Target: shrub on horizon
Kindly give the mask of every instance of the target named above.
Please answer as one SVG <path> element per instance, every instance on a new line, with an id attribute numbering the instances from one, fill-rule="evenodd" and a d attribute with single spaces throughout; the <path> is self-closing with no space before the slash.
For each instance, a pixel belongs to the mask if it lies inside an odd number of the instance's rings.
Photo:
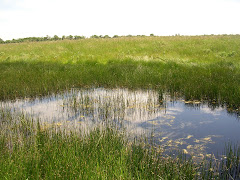
<path id="1" fill-rule="evenodd" d="M 100 36 L 95 35 L 91 35 L 93 36 L 90 36 L 90 38 L 100 38 Z"/>
<path id="2" fill-rule="evenodd" d="M 5 42 L 4 41 L 4 40 L 0 38 L 0 44 Z"/>
<path id="3" fill-rule="evenodd" d="M 74 38 L 75 40 L 80 39 L 85 39 L 85 36 L 76 36 L 78 35 L 74 36 Z"/>
<path id="4" fill-rule="evenodd" d="M 60 40 L 62 38 L 60 38 L 56 35 L 53 36 L 55 37 L 51 38 L 56 41 L 56 40 Z"/>
<path id="5" fill-rule="evenodd" d="M 71 35 L 70 35 L 66 37 L 66 39 L 73 40 L 73 36 Z"/>
<path id="6" fill-rule="evenodd" d="M 106 35 L 102 38 L 112 38 L 108 35 Z"/>

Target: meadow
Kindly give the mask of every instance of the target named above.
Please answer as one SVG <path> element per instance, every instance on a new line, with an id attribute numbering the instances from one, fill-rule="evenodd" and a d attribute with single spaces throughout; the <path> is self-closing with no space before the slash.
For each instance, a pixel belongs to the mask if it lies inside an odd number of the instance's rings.
<path id="1" fill-rule="evenodd" d="M 177 92 L 189 99 L 206 99 L 222 103 L 226 103 L 231 107 L 239 108 L 240 97 L 239 50 L 240 36 L 204 36 L 188 37 L 182 36 L 170 37 L 129 37 L 106 39 L 86 39 L 74 41 L 69 40 L 49 42 L 41 42 L 10 44 L 0 44 L 0 61 L 1 65 L 0 80 L 1 87 L 0 92 L 0 98 L 1 100 L 44 95 L 73 87 L 117 87 L 140 88 L 157 88 L 166 91 Z"/>
<path id="2" fill-rule="evenodd" d="M 183 96 L 185 100 L 206 100 L 211 104 L 218 106 L 226 106 L 230 112 L 239 113 L 240 101 L 240 34 L 212 36 L 179 36 L 157 37 L 129 37 L 107 38 L 90 38 L 86 39 L 39 42 L 29 42 L 9 44 L 0 44 L 0 100 L 2 101 L 43 96 L 73 88 L 92 87 L 104 87 L 109 88 L 120 87 L 132 89 L 155 89 L 161 92 L 167 92 L 175 96 Z M 1 160 L 0 175 L 6 179 L 16 179 L 20 177 L 24 179 L 88 178 L 111 179 L 172 179 L 217 178 L 229 179 L 232 175 L 239 179 L 239 154 L 230 147 L 227 152 L 228 159 L 213 167 L 211 161 L 199 165 L 183 158 L 163 158 L 159 152 L 151 147 L 147 148 L 137 142 L 129 142 L 116 130 L 107 128 L 103 130 L 96 129 L 88 135 L 82 136 L 73 131 L 69 134 L 56 130 L 42 130 L 42 126 L 21 114 L 13 114 L 1 107 L 1 143 Z"/>

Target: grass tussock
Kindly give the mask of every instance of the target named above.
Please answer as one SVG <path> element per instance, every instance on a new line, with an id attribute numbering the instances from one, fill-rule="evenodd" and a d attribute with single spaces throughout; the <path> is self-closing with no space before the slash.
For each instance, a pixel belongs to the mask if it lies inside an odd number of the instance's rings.
<path id="1" fill-rule="evenodd" d="M 193 162 L 189 159 L 184 158 L 184 156 L 172 157 L 163 156 L 158 150 L 148 145 L 137 142 L 131 142 L 126 139 L 125 135 L 107 127 L 103 129 L 97 128 L 88 134 L 81 135 L 76 131 L 66 132 L 54 126 L 50 128 L 46 129 L 39 123 L 30 118 L 23 115 L 17 115 L 3 109 L 0 114 L 0 129 L 1 127 L 0 136 L 0 175 L 5 179 L 209 179 L 214 178 L 229 179 L 230 177 L 239 178 L 239 154 L 235 153 L 229 145 L 228 154 L 224 160 L 217 164 L 208 161 L 198 164 Z"/>

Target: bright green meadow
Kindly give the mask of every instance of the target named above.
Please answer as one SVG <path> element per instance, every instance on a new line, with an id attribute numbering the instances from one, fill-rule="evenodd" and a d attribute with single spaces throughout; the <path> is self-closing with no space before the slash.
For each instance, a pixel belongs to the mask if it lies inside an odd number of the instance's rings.
<path id="1" fill-rule="evenodd" d="M 133 89 L 154 89 L 160 92 L 167 92 L 174 96 L 180 96 L 187 100 L 207 101 L 211 104 L 227 107 L 228 111 L 238 113 L 240 109 L 240 35 L 206 36 L 130 37 L 106 38 L 91 38 L 75 40 L 67 40 L 0 44 L 0 101 L 15 100 L 19 98 L 33 98 L 60 92 L 71 88 L 100 87 L 110 88 L 119 87 Z M 11 111 L 0 106 L 0 179 L 146 179 L 223 179 L 240 178 L 239 149 L 230 145 L 226 147 L 226 159 L 216 162 L 212 160 L 204 160 L 199 163 L 194 162 L 181 153 L 176 158 L 163 155 L 161 151 L 146 141 L 129 141 L 124 133 L 110 127 L 100 127 L 89 133 L 84 135 L 74 130 L 68 131 L 55 126 L 47 128 L 37 120 L 23 114 Z"/>
<path id="2" fill-rule="evenodd" d="M 162 90 L 173 92 L 177 92 L 189 99 L 199 99 L 218 100 L 222 103 L 226 103 L 232 107 L 239 107 L 240 103 L 240 54 L 239 50 L 240 44 L 240 36 L 236 35 L 230 36 L 205 36 L 187 37 L 183 36 L 169 37 L 128 37 L 105 39 L 98 39 L 68 40 L 49 42 L 41 42 L 10 44 L 0 44 L 0 82 L 1 86 L 0 93 L 1 100 L 10 99 L 14 99 L 20 97 L 32 97 L 46 94 L 73 87 L 82 87 L 86 86 L 144 88 L 158 88 Z"/>

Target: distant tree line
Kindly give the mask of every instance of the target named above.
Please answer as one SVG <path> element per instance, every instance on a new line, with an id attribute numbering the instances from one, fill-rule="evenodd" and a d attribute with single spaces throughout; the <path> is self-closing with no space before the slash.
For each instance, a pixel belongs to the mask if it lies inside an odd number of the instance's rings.
<path id="1" fill-rule="evenodd" d="M 48 36 L 42 37 L 31 37 L 21 38 L 9 40 L 4 41 L 4 40 L 0 38 L 0 44 L 13 43 L 29 42 L 33 42 L 48 41 L 52 41 L 67 40 L 75 40 L 84 39 L 87 37 L 83 36 L 73 36 L 71 35 L 67 36 L 63 35 L 62 37 L 55 35 L 52 37 Z M 111 38 L 128 37 L 135 37 L 137 36 L 129 35 L 125 36 L 121 36 L 115 35 L 111 37 L 108 35 L 93 35 L 89 37 L 92 38 Z M 146 35 L 136 35 L 139 36 L 143 37 Z M 155 36 L 154 34 L 150 34 L 150 36 Z"/>
<path id="2" fill-rule="evenodd" d="M 62 37 L 55 35 L 52 37 L 48 36 L 42 37 L 29 37 L 16 39 L 8 40 L 4 41 L 4 40 L 0 38 L 0 44 L 14 43 L 29 42 L 49 41 L 69 40 L 74 40 L 85 39 L 88 37 L 82 36 L 77 36 L 79 35 L 73 36 L 71 35 L 67 36 L 63 35 Z M 108 35 L 93 35 L 89 37 L 92 38 L 113 38 L 130 37 L 144 37 L 147 35 L 131 35 L 121 36 L 115 35 L 111 37 Z M 221 36 L 226 36 L 231 35 L 240 36 L 240 34 L 218 34 Z M 196 35 L 199 36 L 219 36 L 213 34 L 209 35 L 203 34 L 205 35 Z M 174 36 L 184 36 L 186 35 L 174 34 L 176 35 L 171 35 Z M 148 36 L 154 37 L 157 35 L 151 34 Z"/>
<path id="3" fill-rule="evenodd" d="M 52 37 L 51 37 L 47 35 L 48 36 L 42 37 L 31 37 L 21 38 L 9 40 L 4 41 L 4 40 L 0 38 L 0 44 L 7 43 L 15 43 L 28 42 L 32 42 L 49 41 L 54 41 L 67 39 L 69 40 L 73 40 L 84 39 L 87 37 L 83 36 L 71 36 L 73 35 L 58 37 L 60 36 L 55 35 Z"/>

